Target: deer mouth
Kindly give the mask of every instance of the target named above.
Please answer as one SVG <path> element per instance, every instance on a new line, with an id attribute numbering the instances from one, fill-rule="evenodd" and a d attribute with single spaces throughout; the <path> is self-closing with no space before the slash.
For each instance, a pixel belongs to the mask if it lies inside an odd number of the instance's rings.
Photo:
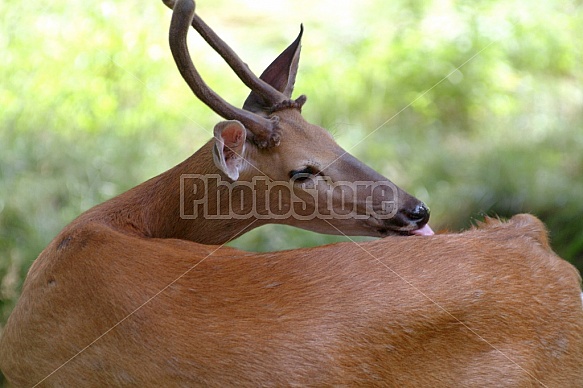
<path id="1" fill-rule="evenodd" d="M 383 210 L 378 210 L 375 214 L 380 216 L 371 216 L 368 221 L 370 226 L 374 228 L 381 237 L 393 235 L 406 236 L 430 236 L 435 234 L 428 223 L 430 216 L 430 209 L 422 202 L 415 200 L 412 205 L 405 206 L 391 214 L 386 214 Z"/>
<path id="2" fill-rule="evenodd" d="M 408 235 L 426 236 L 430 236 L 435 234 L 434 232 L 429 225 L 430 224 L 425 224 L 424 226 L 418 229 L 413 230 L 408 232 L 410 234 Z"/>
<path id="3" fill-rule="evenodd" d="M 428 224 L 426 224 L 426 225 L 418 229 L 413 230 L 395 231 L 391 231 L 386 234 L 387 235 L 395 234 L 402 236 L 431 236 L 435 234 L 434 232 Z"/>
<path id="4" fill-rule="evenodd" d="M 393 228 L 385 226 L 386 227 L 377 227 L 377 231 L 381 237 L 394 236 L 430 236 L 435 234 L 431 227 L 426 223 L 421 226 L 415 225 L 404 227 L 399 227 Z M 410 227 L 413 226 L 413 228 Z"/>

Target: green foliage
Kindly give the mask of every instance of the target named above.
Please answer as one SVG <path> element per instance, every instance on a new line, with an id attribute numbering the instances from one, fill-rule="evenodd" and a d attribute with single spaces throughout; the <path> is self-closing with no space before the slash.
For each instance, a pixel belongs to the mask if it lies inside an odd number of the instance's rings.
<path id="1" fill-rule="evenodd" d="M 295 90 L 310 97 L 303 111 L 308 119 L 330 129 L 344 147 L 432 206 L 432 226 L 457 230 L 484 214 L 507 216 L 520 212 L 536 213 L 549 226 L 554 250 L 583 269 L 583 133 L 582 6 L 575 1 L 526 3 L 517 1 L 370 1 L 357 4 L 274 1 L 254 3 L 224 0 L 199 4 L 197 9 L 257 71 L 261 69 L 295 36 L 300 21 L 306 26 L 300 72 Z M 5 322 L 16 298 L 29 265 L 60 229 L 81 212 L 161 172 L 189 156 L 208 139 L 217 117 L 192 96 L 175 69 L 166 40 L 170 14 L 159 1 L 113 0 L 98 3 L 57 0 L 38 3 L 32 13 L 27 2 L 5 1 L 0 4 L 0 53 L 0 211 L 0 322 Z M 284 227 L 267 226 L 249 233 L 232 244 L 251 250 L 272 250 L 337 241 L 343 238 L 317 235 Z M 206 80 L 230 102 L 243 101 L 246 91 L 217 56 L 193 37 L 191 51 Z"/>

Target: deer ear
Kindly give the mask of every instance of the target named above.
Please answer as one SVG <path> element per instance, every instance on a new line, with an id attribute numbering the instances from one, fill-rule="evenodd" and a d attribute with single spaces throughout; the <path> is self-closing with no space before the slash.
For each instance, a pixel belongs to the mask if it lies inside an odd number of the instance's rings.
<path id="1" fill-rule="evenodd" d="M 301 40 L 303 32 L 303 25 L 301 25 L 300 32 L 296 40 L 277 57 L 266 69 L 261 75 L 260 78 L 285 95 L 290 99 L 292 94 L 298 69 L 301 46 Z M 272 106 L 265 99 L 255 92 L 251 92 L 243 105 L 243 109 L 257 113 L 264 112 Z"/>
<path id="2" fill-rule="evenodd" d="M 236 181 L 243 166 L 244 162 L 243 154 L 245 150 L 246 134 L 246 128 L 238 121 L 231 120 L 218 123 L 214 129 L 215 144 L 212 151 L 215 165 L 232 180 Z"/>

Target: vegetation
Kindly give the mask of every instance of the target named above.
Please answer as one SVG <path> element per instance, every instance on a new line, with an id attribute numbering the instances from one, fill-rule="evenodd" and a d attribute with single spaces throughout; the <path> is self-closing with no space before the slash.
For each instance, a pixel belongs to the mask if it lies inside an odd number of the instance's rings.
<path id="1" fill-rule="evenodd" d="M 583 6 L 575 0 L 535 2 L 511 0 L 468 1 L 372 0 L 352 3 L 295 1 L 200 0 L 197 10 L 258 73 L 296 36 L 301 21 L 306 29 L 296 92 L 309 95 L 303 114 L 311 121 L 328 128 L 346 148 L 431 206 L 433 229 L 460 230 L 484 215 L 510 216 L 521 211 L 540 216 L 549 227 L 554 250 L 583 270 L 583 44 Z M 160 1 L 112 0 L 97 3 L 60 0 L 41 0 L 38 5 L 10 0 L 0 3 L 0 53 L 0 199 L 0 326 L 8 318 L 30 264 L 61 228 L 85 210 L 173 166 L 191 154 L 207 140 L 218 117 L 194 98 L 180 77 L 168 50 L 167 35 L 170 13 Z M 247 90 L 213 52 L 193 33 L 190 50 L 207 81 L 229 101 L 243 103 Z M 232 244 L 250 250 L 273 250 L 343 240 L 284 227 L 267 226 L 251 232 Z"/>

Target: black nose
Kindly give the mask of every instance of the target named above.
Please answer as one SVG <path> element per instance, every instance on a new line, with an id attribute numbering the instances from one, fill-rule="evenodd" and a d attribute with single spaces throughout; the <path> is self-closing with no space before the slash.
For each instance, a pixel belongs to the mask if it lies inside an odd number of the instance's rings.
<path id="1" fill-rule="evenodd" d="M 418 223 L 419 224 L 425 224 L 428 222 L 430 215 L 430 210 L 424 203 L 420 203 L 411 210 L 404 212 L 410 220 Z"/>

